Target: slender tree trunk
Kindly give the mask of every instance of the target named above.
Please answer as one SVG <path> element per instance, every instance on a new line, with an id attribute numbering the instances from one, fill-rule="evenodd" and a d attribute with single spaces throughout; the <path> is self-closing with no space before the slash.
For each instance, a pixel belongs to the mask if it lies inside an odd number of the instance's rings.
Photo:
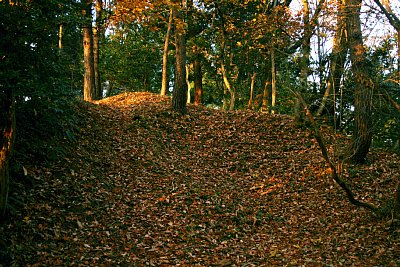
<path id="1" fill-rule="evenodd" d="M 269 112 L 270 92 L 269 87 L 271 83 L 267 80 L 265 83 L 263 93 L 262 99 L 261 112 L 265 112 L 267 113 Z"/>
<path id="2" fill-rule="evenodd" d="M 347 16 L 347 25 L 348 39 L 349 46 L 352 72 L 355 79 L 354 103 L 355 111 L 355 124 L 351 147 L 350 148 L 350 161 L 358 163 L 363 163 L 369 151 L 372 139 L 372 101 L 374 84 L 369 76 L 366 62 L 365 51 L 363 44 L 360 17 L 360 12 L 362 0 L 346 0 Z"/>
<path id="3" fill-rule="evenodd" d="M 187 104 L 190 104 L 191 102 L 191 90 L 189 77 L 190 71 L 190 65 L 188 64 L 186 64 L 186 76 L 187 92 Z"/>
<path id="4" fill-rule="evenodd" d="M 5 88 L 0 91 L 0 156 L 0 217 L 3 217 L 6 209 L 8 196 L 9 182 L 9 162 L 11 155 L 14 142 L 15 132 L 15 107 L 14 92 L 12 88 Z"/>
<path id="5" fill-rule="evenodd" d="M 100 40 L 102 33 L 102 27 L 101 23 L 102 15 L 102 0 L 96 0 L 95 8 L 96 10 L 96 25 L 94 29 L 93 30 L 93 60 L 95 87 L 95 99 L 101 99 L 103 94 L 102 92 L 101 79 L 99 67 L 100 55 Z"/>
<path id="6" fill-rule="evenodd" d="M 186 78 L 186 47 L 185 32 L 182 13 L 181 14 L 181 10 L 174 6 L 174 17 L 176 18 L 175 25 L 175 46 L 176 50 L 175 57 L 175 79 L 173 95 L 172 101 L 173 109 L 182 113 L 186 112 L 187 89 Z"/>
<path id="7" fill-rule="evenodd" d="M 228 91 L 230 93 L 231 99 L 230 97 L 230 102 L 229 109 L 230 111 L 234 109 L 235 103 L 235 92 L 231 85 L 231 84 L 227 76 L 225 66 L 225 64 L 222 59 L 221 62 L 221 71 L 223 76 L 223 80 L 225 87 Z"/>
<path id="8" fill-rule="evenodd" d="M 250 91 L 249 101 L 248 104 L 247 109 L 250 109 L 252 105 L 253 100 L 254 88 L 256 76 L 256 72 L 254 72 L 251 78 Z"/>
<path id="9" fill-rule="evenodd" d="M 311 36 L 305 37 L 301 46 L 301 53 L 302 55 L 300 65 L 301 70 L 300 71 L 300 80 L 301 86 L 300 90 L 303 91 L 307 90 L 309 70 L 310 59 L 311 43 Z M 302 0 L 303 8 L 303 28 L 309 27 L 310 13 L 308 0 Z M 302 112 L 301 105 L 297 98 L 295 101 L 295 120 L 297 124 L 302 124 L 304 120 L 304 113 Z"/>
<path id="10" fill-rule="evenodd" d="M 83 27 L 83 38 L 84 60 L 84 101 L 92 101 L 96 99 L 95 82 L 94 72 L 93 53 L 93 41 L 92 28 L 91 24 L 92 22 L 91 1 L 89 1 L 85 3 L 87 4 L 86 9 L 83 11 L 86 23 Z"/>
<path id="11" fill-rule="evenodd" d="M 173 10 L 171 7 L 168 24 L 167 31 L 164 43 L 163 59 L 162 72 L 162 85 L 160 95 L 166 95 L 167 91 L 168 81 L 167 77 L 168 53 L 168 48 L 169 44 L 170 34 L 171 29 L 173 20 Z"/>
<path id="12" fill-rule="evenodd" d="M 194 83 L 195 89 L 194 87 L 195 95 L 194 104 L 197 105 L 201 105 L 202 103 L 202 96 L 203 92 L 202 81 L 202 68 L 201 64 L 200 57 L 201 56 L 197 55 L 194 62 Z"/>
<path id="13" fill-rule="evenodd" d="M 62 44 L 63 30 L 63 24 L 61 23 L 59 24 L 58 39 L 58 48 L 61 50 L 63 46 Z"/>
<path id="14" fill-rule="evenodd" d="M 397 36 L 398 40 L 396 41 L 398 41 L 397 46 L 398 44 L 397 51 L 398 68 L 398 72 L 397 79 L 399 88 L 400 86 L 400 29 L 397 29 Z"/>
<path id="15" fill-rule="evenodd" d="M 276 77 L 275 58 L 275 50 L 273 47 L 271 50 L 271 89 L 272 93 L 271 100 L 271 114 L 274 114 L 275 112 L 276 98 L 277 91 L 276 86 Z"/>

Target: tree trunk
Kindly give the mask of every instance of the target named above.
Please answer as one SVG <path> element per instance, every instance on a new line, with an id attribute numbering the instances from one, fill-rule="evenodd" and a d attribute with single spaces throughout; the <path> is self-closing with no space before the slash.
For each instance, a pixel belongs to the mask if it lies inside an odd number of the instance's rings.
<path id="1" fill-rule="evenodd" d="M 102 33 L 101 18 L 102 20 L 102 0 L 96 0 L 96 6 L 95 4 L 96 14 L 96 25 L 94 29 L 93 30 L 93 60 L 95 91 L 95 99 L 97 100 L 102 98 L 103 94 L 102 90 L 100 72 L 99 68 L 100 54 L 100 40 Z"/>
<path id="2" fill-rule="evenodd" d="M 91 1 L 89 1 L 85 4 L 87 4 L 86 9 L 83 11 L 86 23 L 83 27 L 83 38 L 84 60 L 84 101 L 92 101 L 96 99 L 95 82 L 94 72 L 93 53 L 93 44 L 92 25 L 91 27 L 92 20 L 91 5 Z"/>
<path id="3" fill-rule="evenodd" d="M 175 78 L 173 96 L 172 101 L 173 109 L 183 114 L 186 112 L 187 85 L 186 82 L 186 47 L 185 32 L 182 13 L 177 7 L 174 7 L 175 27 L 175 46 L 176 50 L 175 55 Z"/>
<path id="4" fill-rule="evenodd" d="M 269 87 L 271 83 L 267 80 L 265 83 L 264 88 L 262 99 L 261 112 L 265 112 L 268 113 L 269 111 L 270 93 Z"/>
<path id="5" fill-rule="evenodd" d="M 162 72 L 162 85 L 160 95 L 166 95 L 167 91 L 168 81 L 167 77 L 168 51 L 169 41 L 173 18 L 173 10 L 171 7 L 168 24 L 167 31 L 164 43 L 163 59 Z"/>
<path id="6" fill-rule="evenodd" d="M 1 131 L 0 140 L 0 217 L 4 216 L 7 204 L 9 184 L 9 161 L 11 156 L 12 148 L 14 143 L 15 129 L 15 105 L 14 94 L 13 89 L 9 88 L 4 89 L 0 90 L 0 133 Z"/>
<path id="7" fill-rule="evenodd" d="M 63 24 L 61 23 L 57 26 L 59 26 L 58 35 L 58 48 L 61 50 L 63 46 L 62 44 L 63 30 Z"/>
<path id="8" fill-rule="evenodd" d="M 344 190 L 348 199 L 350 203 L 357 206 L 366 208 L 370 210 L 376 214 L 376 215 L 381 216 L 382 214 L 381 210 L 373 204 L 366 202 L 361 201 L 356 198 L 353 192 L 349 186 L 340 176 L 336 167 L 336 165 L 329 155 L 325 143 L 326 143 L 318 127 L 315 122 L 313 117 L 310 111 L 307 107 L 307 105 L 302 96 L 299 92 L 294 92 L 305 111 L 306 112 L 306 116 L 309 120 L 310 124 L 310 128 L 321 150 L 323 157 L 328 165 L 332 171 L 332 177 L 335 182 Z"/>
<path id="9" fill-rule="evenodd" d="M 310 59 L 311 45 L 311 36 L 305 36 L 302 43 L 301 48 L 301 54 L 302 54 L 300 62 L 300 85 L 301 83 L 300 90 L 303 92 L 307 90 L 309 70 Z M 308 0 L 302 0 L 303 8 L 303 28 L 305 29 L 309 27 L 310 13 L 309 7 Z M 304 113 L 302 112 L 301 105 L 298 99 L 295 99 L 295 122 L 298 124 L 302 124 L 304 121 Z"/>
<path id="10" fill-rule="evenodd" d="M 354 103 L 355 111 L 355 124 L 352 141 L 350 148 L 350 161 L 357 163 L 363 163 L 369 151 L 372 139 L 372 101 L 374 84 L 369 76 L 366 62 L 365 51 L 363 44 L 360 17 L 360 12 L 362 0 L 345 0 L 346 5 L 348 41 L 352 66 L 351 67 L 353 75 L 355 79 Z"/>
<path id="11" fill-rule="evenodd" d="M 333 46 L 332 51 L 330 63 L 330 68 L 326 84 L 326 89 L 323 96 L 321 103 L 317 112 L 317 117 L 322 115 L 327 104 L 328 98 L 332 91 L 335 95 L 339 91 L 340 85 L 340 81 L 344 71 L 344 67 L 346 59 L 347 51 L 346 43 L 347 43 L 346 37 L 347 35 L 344 20 L 343 22 L 344 16 L 343 6 L 344 5 L 340 4 L 338 13 L 337 18 L 337 23 L 336 30 L 333 42 Z"/>
<path id="12" fill-rule="evenodd" d="M 188 64 L 186 64 L 186 76 L 187 92 L 187 104 L 190 104 L 191 102 L 191 90 L 189 77 L 190 71 L 190 65 Z"/>
<path id="13" fill-rule="evenodd" d="M 271 50 L 271 90 L 272 94 L 271 99 L 271 114 L 274 114 L 275 112 L 276 98 L 277 89 L 276 91 L 276 77 L 275 58 L 275 50 L 273 47 Z"/>
<path id="14" fill-rule="evenodd" d="M 256 76 L 256 72 L 254 72 L 251 78 L 250 91 L 249 101 L 248 104 L 247 109 L 250 109 L 252 105 L 253 100 L 254 88 Z"/>
<path id="15" fill-rule="evenodd" d="M 195 95 L 194 104 L 197 105 L 201 105 L 202 103 L 202 96 L 203 92 L 202 81 L 202 68 L 201 64 L 200 57 L 201 56 L 197 55 L 194 62 L 194 87 Z"/>
<path id="16" fill-rule="evenodd" d="M 235 103 L 235 93 L 227 76 L 225 66 L 225 64 L 222 59 L 221 62 L 221 73 L 222 71 L 223 80 L 225 87 L 228 91 L 230 93 L 231 99 L 230 97 L 230 102 L 229 109 L 230 111 L 234 109 Z"/>

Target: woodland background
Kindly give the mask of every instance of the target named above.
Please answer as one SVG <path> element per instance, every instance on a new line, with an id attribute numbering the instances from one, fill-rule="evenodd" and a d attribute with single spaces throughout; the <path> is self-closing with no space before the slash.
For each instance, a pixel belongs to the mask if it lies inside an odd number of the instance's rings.
<path id="1" fill-rule="evenodd" d="M 313 145 L 303 146 L 301 150 L 316 149 L 312 152 L 316 171 L 334 179 L 352 204 L 362 206 L 374 213 L 372 221 L 364 220 L 389 237 L 387 247 L 373 250 L 379 255 L 370 262 L 378 263 L 386 257 L 386 264 L 398 264 L 394 251 L 400 247 L 395 227 L 399 216 L 400 189 L 397 171 L 400 139 L 400 8 L 397 0 L 248 0 L 248 1 L 0 1 L 0 208 L 4 223 L 1 230 L 6 239 L 0 243 L 0 258 L 4 257 L 4 262 L 28 265 L 48 258 L 52 245 L 34 244 L 35 236 L 52 223 L 55 232 L 43 234 L 41 238 L 67 241 L 60 225 L 71 219 L 81 231 L 101 220 L 68 214 L 62 222 L 40 222 L 44 212 L 54 213 L 56 217 L 64 210 L 54 203 L 67 203 L 69 190 L 77 190 L 74 181 L 71 185 L 65 175 L 107 191 L 99 171 L 96 183 L 88 173 L 94 165 L 113 166 L 126 160 L 125 149 L 134 149 L 151 139 L 151 158 L 142 155 L 149 170 L 159 163 L 153 156 L 159 155 L 160 144 L 180 142 L 217 162 L 208 146 L 196 147 L 199 140 L 185 133 L 209 129 L 216 130 L 205 137 L 227 136 L 220 141 L 219 154 L 225 152 L 237 160 L 232 161 L 227 156 L 225 162 L 215 167 L 217 176 L 230 190 L 209 193 L 189 192 L 195 196 L 179 199 L 175 204 L 213 205 L 212 220 L 221 220 L 231 226 L 233 220 L 237 229 L 231 234 L 235 244 L 254 242 L 242 239 L 243 230 L 272 220 L 278 224 L 289 221 L 265 208 L 240 213 L 240 202 L 231 202 L 228 219 L 219 215 L 222 196 L 232 199 L 232 194 L 243 194 L 225 179 L 234 175 L 238 184 L 249 182 L 249 192 L 256 191 L 263 196 L 285 188 L 289 180 L 277 180 L 260 167 L 260 173 L 254 171 L 253 161 L 264 161 L 268 149 L 260 136 L 274 134 L 277 154 L 287 151 L 281 144 L 308 132 L 310 138 L 317 137 Z M 187 193 L 187 180 L 177 186 L 171 177 L 178 177 L 192 163 L 183 146 L 174 146 L 175 155 L 164 159 L 178 168 L 167 169 L 171 193 L 154 190 L 142 197 L 169 206 L 172 197 Z M 76 166 L 67 169 L 60 161 L 72 162 L 74 150 L 87 155 L 88 172 L 77 172 Z M 59 183 L 65 184 L 65 194 L 56 196 L 53 204 L 60 210 L 37 204 L 43 196 L 41 192 L 51 199 Z M 252 168 L 237 165 L 238 156 L 255 149 L 264 155 L 248 161 Z M 266 255 L 270 255 L 259 263 L 287 264 L 274 257 L 280 254 L 277 246 L 269 244 Z M 242 258 L 235 260 L 226 255 L 218 260 L 201 256 L 197 263 L 239 264 Z M 146 257 L 148 247 L 128 249 L 141 264 L 156 264 Z M 245 150 L 236 151 L 224 142 L 232 139 L 239 146 L 252 139 L 257 147 L 244 145 Z M 210 225 L 200 221 L 192 230 L 207 234 Z M 352 256 L 355 263 L 365 263 L 371 251 Z M 186 260 L 196 253 L 177 255 L 174 263 L 191 263 Z M 294 256 L 292 263 L 304 263 L 310 251 L 302 251 L 301 257 Z M 65 255 L 50 257 L 54 261 L 46 264 L 66 264 Z M 96 143 L 97 149 L 80 150 L 90 140 L 103 140 Z M 118 133 L 128 137 L 111 141 L 100 136 Z M 101 155 L 117 144 L 119 156 Z M 340 262 L 339 250 L 328 255 L 334 264 Z M 225 241 L 218 236 L 207 241 L 211 247 Z M 345 209 L 349 217 L 341 219 L 354 222 L 356 215 Z M 322 185 L 310 184 L 318 193 L 325 190 Z M 310 244 L 321 245 L 323 242 L 313 236 Z M 153 182 L 143 180 L 142 186 L 153 188 Z M 376 236 L 362 235 L 367 241 L 378 240 Z M 173 227 L 176 221 L 163 221 L 161 224 Z M 139 128 L 137 136 L 130 136 L 129 130 Z M 379 221 L 389 222 L 390 227 L 379 227 Z M 186 137 L 170 137 L 175 130 Z M 95 207 L 80 199 L 87 210 Z M 321 255 L 310 258 L 315 265 Z M 29 229 L 25 238 L 19 232 Z M 177 156 L 182 162 L 172 164 Z M 121 179 L 117 191 L 124 187 Z M 237 173 L 253 174 L 236 177 Z M 146 138 L 140 136 L 151 129 Z M 19 256 L 27 249 L 27 257 Z M 103 231 L 116 238 L 110 230 Z M 327 200 L 315 199 L 316 204 Z M 130 167 L 141 170 L 138 164 Z M 386 164 L 377 158 L 387 159 Z M 197 115 L 205 121 L 194 119 Z"/>

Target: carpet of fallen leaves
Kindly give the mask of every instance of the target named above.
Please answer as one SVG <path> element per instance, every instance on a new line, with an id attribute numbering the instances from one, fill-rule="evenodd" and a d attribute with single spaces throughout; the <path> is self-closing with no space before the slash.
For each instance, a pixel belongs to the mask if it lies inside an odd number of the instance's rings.
<path id="1" fill-rule="evenodd" d="M 7 247 L 8 263 L 17 266 L 289 266 L 400 266 L 400 233 L 386 224 L 387 220 L 375 218 L 370 212 L 350 205 L 342 191 L 330 178 L 330 171 L 324 162 L 319 149 L 309 131 L 295 127 L 291 118 L 281 115 L 270 115 L 247 111 L 226 112 L 189 105 L 187 115 L 181 115 L 171 110 L 170 98 L 147 93 L 126 93 L 91 104 L 84 104 L 79 110 L 86 121 L 75 141 L 62 158 L 42 166 L 33 161 L 24 163 L 24 173 L 32 177 L 34 185 L 24 193 L 25 202 L 22 209 L 0 227 L 0 233 L 4 238 L 3 245 Z M 399 156 L 385 152 L 371 152 L 368 164 L 361 166 L 343 166 L 341 173 L 354 189 L 359 198 L 383 207 L 393 195 L 395 186 L 400 174 Z M 327 141 L 339 143 L 331 136 Z"/>

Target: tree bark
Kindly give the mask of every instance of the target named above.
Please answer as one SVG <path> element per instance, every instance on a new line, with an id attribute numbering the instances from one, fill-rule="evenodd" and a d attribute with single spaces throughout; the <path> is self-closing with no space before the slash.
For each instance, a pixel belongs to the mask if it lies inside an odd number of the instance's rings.
<path id="1" fill-rule="evenodd" d="M 186 47 L 185 32 L 183 18 L 181 10 L 175 6 L 174 8 L 175 26 L 175 46 L 176 50 L 175 55 L 175 79 L 173 95 L 172 101 L 173 109 L 183 114 L 186 113 L 187 90 L 186 77 Z"/>
<path id="2" fill-rule="evenodd" d="M 270 93 L 269 87 L 271 83 L 267 80 L 265 83 L 263 92 L 262 99 L 261 112 L 265 112 L 268 113 L 269 111 Z"/>
<path id="3" fill-rule="evenodd" d="M 59 26 L 58 35 L 58 48 L 61 50 L 63 46 L 62 42 L 63 32 L 63 24 L 61 23 L 57 26 Z"/>
<path id="4" fill-rule="evenodd" d="M 251 77 L 250 92 L 250 93 L 247 109 L 250 109 L 252 105 L 254 92 L 254 88 L 256 77 L 256 73 L 255 71 Z"/>
<path id="5" fill-rule="evenodd" d="M 170 37 L 170 33 L 172 25 L 173 19 L 173 10 L 171 7 L 169 18 L 167 30 L 164 43 L 163 59 L 162 72 L 162 85 L 160 95 L 165 96 L 167 93 L 168 81 L 167 77 L 168 51 L 169 41 Z"/>
<path id="6" fill-rule="evenodd" d="M 276 96 L 277 92 L 276 85 L 276 67 L 275 65 L 276 61 L 275 54 L 275 50 L 272 46 L 271 53 L 271 94 L 272 92 L 271 99 L 271 114 L 275 114 Z"/>
<path id="7" fill-rule="evenodd" d="M 202 81 L 202 68 L 200 59 L 200 55 L 196 55 L 196 57 L 194 61 L 194 87 L 195 95 L 194 104 L 197 105 L 201 105 L 202 103 L 202 96 L 203 92 Z"/>
<path id="8" fill-rule="evenodd" d="M 102 0 L 96 0 L 95 8 L 96 12 L 96 25 L 94 29 L 93 30 L 93 62 L 94 74 L 95 94 L 95 98 L 96 100 L 101 99 L 103 95 L 101 83 L 101 79 L 99 66 L 100 58 L 100 41 L 102 34 L 102 27 L 101 23 L 102 15 Z"/>
<path id="9" fill-rule="evenodd" d="M 190 73 L 190 65 L 188 64 L 186 64 L 186 76 L 187 92 L 187 104 L 190 104 L 191 102 L 191 90 L 189 77 Z"/>
<path id="10" fill-rule="evenodd" d="M 355 111 L 355 124 L 352 141 L 349 153 L 349 158 L 352 162 L 359 163 L 364 163 L 370 147 L 372 139 L 372 101 L 374 84 L 369 76 L 366 62 L 365 49 L 363 45 L 360 17 L 360 12 L 362 0 L 345 0 L 346 6 L 348 41 L 352 66 L 351 67 L 353 75 L 355 79 L 354 103 Z"/>
<path id="11" fill-rule="evenodd" d="M 223 60 L 221 60 L 221 70 L 223 78 L 223 80 L 225 87 L 228 91 L 231 97 L 230 100 L 229 109 L 230 111 L 234 109 L 235 103 L 235 92 L 231 85 L 231 84 L 227 75 L 226 72 L 225 64 Z"/>
<path id="12" fill-rule="evenodd" d="M 9 88 L 4 89 L 0 90 L 0 134 L 1 132 L 0 139 L 0 217 L 4 216 L 7 204 L 8 197 L 9 181 L 9 162 L 11 155 L 14 142 L 15 132 L 15 106 L 14 93 L 13 89 Z"/>
<path id="13" fill-rule="evenodd" d="M 96 99 L 95 82 L 94 72 L 93 51 L 93 40 L 92 29 L 91 22 L 92 24 L 91 0 L 86 3 L 86 8 L 83 12 L 85 20 L 85 24 L 83 27 L 83 32 L 84 66 L 84 89 L 83 87 L 84 95 L 84 101 L 92 101 Z"/>
<path id="14" fill-rule="evenodd" d="M 310 59 L 311 45 L 311 35 L 304 37 L 301 47 L 301 53 L 302 55 L 300 61 L 300 89 L 302 92 L 307 90 L 309 70 Z M 302 0 L 303 8 L 303 28 L 305 29 L 309 27 L 310 21 L 310 12 L 309 7 L 308 0 Z M 304 120 L 303 115 L 304 114 L 301 109 L 301 105 L 297 98 L 295 101 L 295 122 L 298 124 L 302 124 Z"/>

